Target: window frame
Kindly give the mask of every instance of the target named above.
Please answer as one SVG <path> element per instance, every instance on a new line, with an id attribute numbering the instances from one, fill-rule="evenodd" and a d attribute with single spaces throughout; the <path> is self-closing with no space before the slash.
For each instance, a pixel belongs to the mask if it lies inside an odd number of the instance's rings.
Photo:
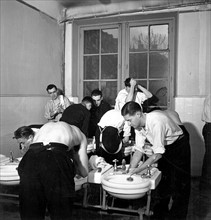
<path id="1" fill-rule="evenodd" d="M 177 23 L 177 13 L 164 13 L 166 14 L 159 13 L 161 14 L 142 15 L 124 16 L 109 18 L 104 18 L 86 19 L 74 20 L 74 26 L 73 39 L 77 44 L 78 54 L 77 59 L 77 63 L 73 61 L 73 68 L 77 74 L 71 76 L 78 82 L 77 85 L 72 85 L 74 90 L 77 94 L 75 95 L 78 96 L 80 101 L 83 97 L 83 58 L 82 54 L 83 46 L 83 30 L 89 30 L 101 28 L 119 27 L 119 32 L 121 36 L 119 39 L 119 54 L 118 63 L 119 61 L 118 69 L 117 88 L 117 92 L 124 88 L 124 81 L 129 75 L 129 50 L 129 45 L 129 32 L 127 32 L 128 27 L 135 24 L 138 26 L 143 25 L 158 24 L 169 23 L 169 51 L 170 49 L 169 58 L 169 72 L 168 87 L 169 89 L 168 94 L 168 98 L 167 102 L 168 108 L 173 109 L 174 105 L 173 100 L 175 92 L 176 93 L 175 89 L 176 67 L 176 63 L 175 59 L 177 50 L 176 49 Z"/>

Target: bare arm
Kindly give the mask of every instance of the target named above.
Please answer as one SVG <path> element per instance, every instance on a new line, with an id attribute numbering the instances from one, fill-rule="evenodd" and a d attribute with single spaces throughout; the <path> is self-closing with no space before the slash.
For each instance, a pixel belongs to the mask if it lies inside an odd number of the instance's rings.
<path id="1" fill-rule="evenodd" d="M 136 80 L 132 79 L 130 81 L 130 86 L 131 84 L 130 90 L 127 97 L 125 101 L 125 103 L 129 102 L 133 100 L 134 92 L 135 92 Z"/>
<path id="2" fill-rule="evenodd" d="M 154 154 L 148 158 L 142 165 L 132 171 L 131 170 L 131 174 L 139 173 L 140 172 L 146 169 L 148 165 L 151 165 L 155 163 L 161 158 L 162 158 L 162 155 L 160 154 Z"/>
<path id="3" fill-rule="evenodd" d="M 152 97 L 152 93 L 147 90 L 147 89 L 140 85 L 138 85 L 138 89 L 142 91 L 146 96 L 148 99 Z"/>
<path id="4" fill-rule="evenodd" d="M 80 143 L 79 145 L 79 149 L 78 151 L 74 151 L 73 156 L 74 161 L 76 169 L 76 173 L 83 177 L 86 177 L 88 174 L 88 164 L 87 147 L 87 140 L 84 134 L 78 129 L 76 131 L 77 135 L 77 139 L 78 137 Z"/>

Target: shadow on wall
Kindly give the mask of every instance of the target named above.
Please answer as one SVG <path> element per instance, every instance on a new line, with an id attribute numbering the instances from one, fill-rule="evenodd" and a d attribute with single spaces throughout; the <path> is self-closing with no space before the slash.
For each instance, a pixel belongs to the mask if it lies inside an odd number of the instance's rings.
<path id="1" fill-rule="evenodd" d="M 201 171 L 204 154 L 205 150 L 203 137 L 202 135 L 193 124 L 188 122 L 183 122 L 184 125 L 188 131 L 190 135 L 191 156 L 191 172 L 192 176 L 201 176 Z"/>

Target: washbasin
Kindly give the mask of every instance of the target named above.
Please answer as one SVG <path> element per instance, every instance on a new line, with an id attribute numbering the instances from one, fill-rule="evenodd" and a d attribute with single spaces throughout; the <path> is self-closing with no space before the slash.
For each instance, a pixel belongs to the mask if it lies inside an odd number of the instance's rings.
<path id="1" fill-rule="evenodd" d="M 19 163 L 15 162 L 7 162 L 9 163 L 1 164 L 0 169 L 0 184 L 5 185 L 15 185 L 19 184 L 20 179 L 18 173 L 17 168 Z"/>
<path id="2" fill-rule="evenodd" d="M 131 176 L 128 174 L 122 174 L 114 173 L 112 172 L 102 178 L 102 185 L 103 189 L 113 196 L 118 198 L 127 199 L 137 199 L 143 197 L 150 188 L 151 181 L 148 179 L 143 178 L 139 175 L 133 175 L 132 178 L 132 182 L 127 179 Z"/>

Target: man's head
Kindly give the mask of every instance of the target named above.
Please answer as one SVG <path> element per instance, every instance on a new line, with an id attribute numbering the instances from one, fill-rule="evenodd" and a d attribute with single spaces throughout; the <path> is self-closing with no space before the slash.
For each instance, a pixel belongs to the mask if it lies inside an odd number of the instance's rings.
<path id="1" fill-rule="evenodd" d="M 128 93 L 130 92 L 131 86 L 131 80 L 135 80 L 131 78 L 127 78 L 124 82 L 125 84 L 125 88 Z M 136 84 L 135 89 L 135 91 L 138 91 L 138 88 Z"/>
<path id="2" fill-rule="evenodd" d="M 58 90 L 56 86 L 57 85 L 52 84 L 49 84 L 46 89 L 52 100 L 55 100 L 58 96 Z"/>
<path id="3" fill-rule="evenodd" d="M 14 137 L 17 141 L 20 147 L 20 149 L 24 154 L 27 151 L 30 145 L 33 141 L 34 137 L 34 132 L 30 127 L 26 126 L 23 126 L 19 128 L 14 132 Z"/>
<path id="4" fill-rule="evenodd" d="M 121 113 L 125 120 L 129 122 L 131 125 L 133 127 L 138 130 L 145 126 L 145 117 L 143 113 L 142 107 L 137 103 L 133 101 L 126 103 L 121 110 Z"/>
<path id="5" fill-rule="evenodd" d="M 101 103 L 103 99 L 102 93 L 103 92 L 98 89 L 96 89 L 92 91 L 91 96 L 96 107 L 97 105 L 97 107 L 100 106 Z"/>
<path id="6" fill-rule="evenodd" d="M 85 96 L 82 101 L 82 105 L 83 105 L 89 110 L 92 108 L 93 102 L 92 98 L 89 96 Z"/>
<path id="7" fill-rule="evenodd" d="M 101 136 L 100 138 L 104 147 L 106 150 L 108 152 L 112 154 L 117 153 L 121 148 L 122 143 L 121 141 L 121 137 L 119 135 L 118 129 L 111 126 L 109 126 L 105 128 L 101 134 Z"/>

